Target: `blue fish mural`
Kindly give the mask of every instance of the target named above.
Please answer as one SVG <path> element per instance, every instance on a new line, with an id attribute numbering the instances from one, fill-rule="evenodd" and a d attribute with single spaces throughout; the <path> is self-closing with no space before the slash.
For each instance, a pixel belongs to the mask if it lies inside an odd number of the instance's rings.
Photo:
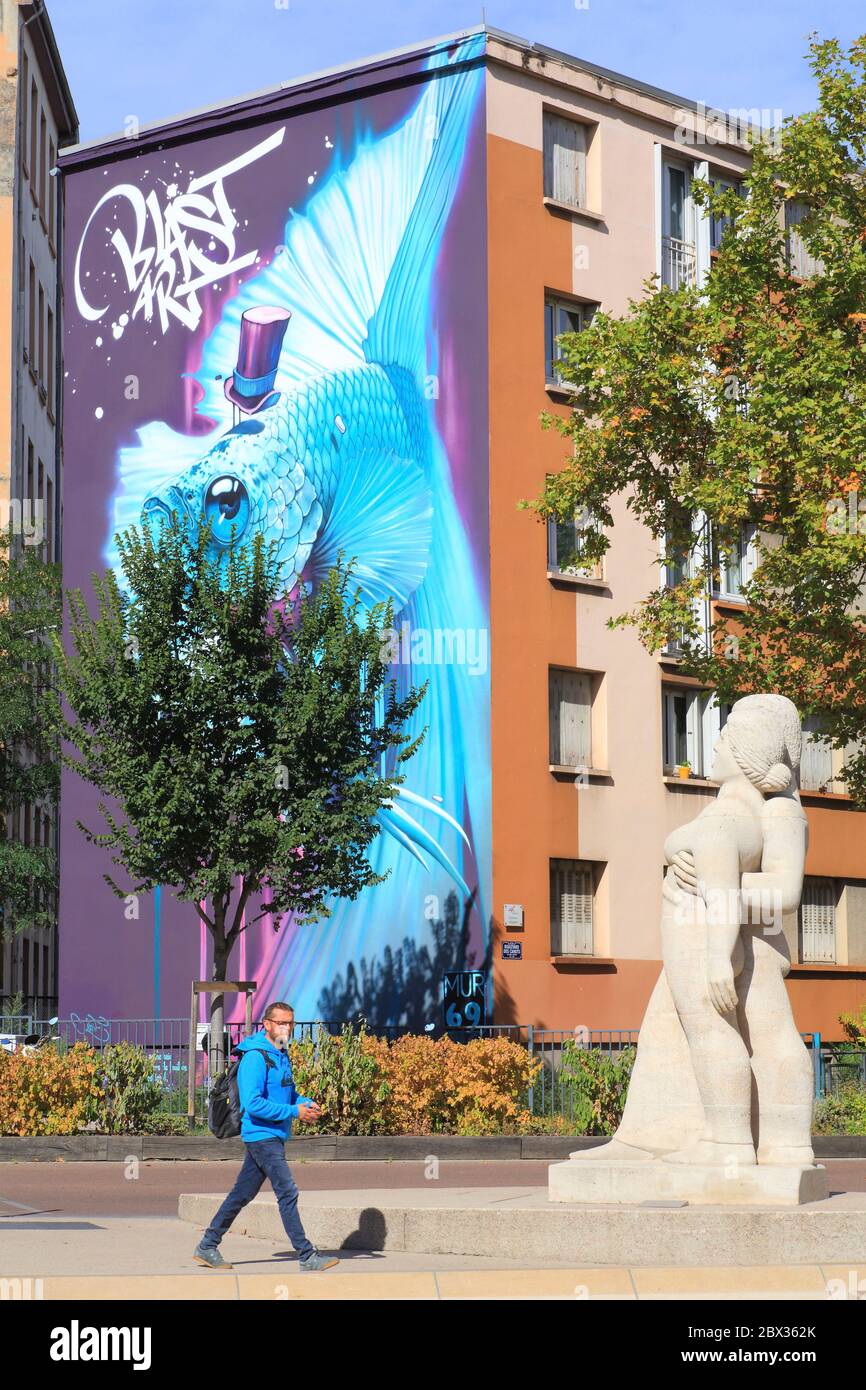
<path id="1" fill-rule="evenodd" d="M 119 450 L 112 533 L 145 518 L 155 526 L 174 511 L 193 524 L 202 513 L 214 522 L 213 546 L 249 545 L 258 531 L 277 543 L 285 590 L 317 584 L 341 551 L 357 560 L 355 575 L 366 603 L 392 598 L 399 632 L 408 637 L 393 672 L 407 685 L 430 679 L 430 689 L 410 731 L 429 730 L 397 799 L 380 813 L 381 833 L 370 851 L 375 869 L 389 879 L 351 903 L 335 901 L 330 919 L 310 928 L 287 921 L 278 933 L 261 929 L 246 959 L 265 996 L 291 1000 L 298 1019 L 318 1017 L 335 977 L 394 953 L 407 937 L 423 945 L 452 892 L 471 911 L 477 951 L 486 949 L 490 898 L 490 800 L 488 622 L 484 584 L 486 552 L 477 556 L 457 501 L 451 465 L 437 425 L 440 345 L 436 327 L 436 269 L 449 214 L 459 187 L 468 130 L 483 91 L 483 69 L 465 65 L 479 50 L 477 38 L 435 56 L 411 113 L 387 134 L 359 136 L 300 211 L 290 210 L 281 245 L 270 262 L 241 285 L 204 343 L 195 380 L 201 390 L 196 412 L 216 425 L 210 434 L 184 435 L 157 421 L 139 430 L 137 445 Z M 375 1023 L 401 1022 L 399 1003 Z M 104 557 L 115 568 L 119 558 L 111 541 Z"/>

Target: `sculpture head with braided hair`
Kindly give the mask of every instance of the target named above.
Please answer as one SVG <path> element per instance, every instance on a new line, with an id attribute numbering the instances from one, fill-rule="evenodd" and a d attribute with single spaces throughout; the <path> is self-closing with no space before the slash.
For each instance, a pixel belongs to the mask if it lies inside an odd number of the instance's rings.
<path id="1" fill-rule="evenodd" d="M 716 746 L 714 761 L 709 775 L 712 782 L 723 783 L 739 772 L 766 797 L 785 795 L 799 800 L 797 787 L 802 741 L 800 719 L 794 703 L 779 694 L 756 694 L 743 697 L 734 704 Z"/>

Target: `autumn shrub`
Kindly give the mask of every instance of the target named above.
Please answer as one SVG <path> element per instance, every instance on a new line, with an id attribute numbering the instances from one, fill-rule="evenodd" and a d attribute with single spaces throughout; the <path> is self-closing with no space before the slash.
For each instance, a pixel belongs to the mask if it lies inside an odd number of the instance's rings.
<path id="1" fill-rule="evenodd" d="M 481 1039 L 462 1044 L 445 1037 L 435 1041 L 423 1035 L 405 1035 L 392 1042 L 346 1026 L 337 1038 L 320 1029 L 317 1038 L 291 1044 L 291 1058 L 297 1091 L 320 1100 L 325 1112 L 317 1123 L 303 1126 L 303 1133 L 370 1134 L 500 1133 L 511 1127 L 516 1133 L 527 1115 L 521 1100 L 538 1066 L 523 1047 L 505 1038 Z"/>
<path id="2" fill-rule="evenodd" d="M 163 1089 L 155 1075 L 155 1065 L 153 1057 L 129 1041 L 123 1041 L 105 1047 L 98 1055 L 96 1073 L 100 1094 L 95 1117 L 98 1131 L 109 1134 L 136 1133 L 149 1128 L 152 1118 L 158 1110 L 162 1099 Z"/>
<path id="3" fill-rule="evenodd" d="M 289 1049 L 295 1085 L 299 1093 L 319 1101 L 324 1112 L 317 1122 L 303 1125 L 303 1133 L 317 1133 L 367 1135 L 378 1132 L 378 1112 L 383 1096 L 383 1081 L 376 1048 L 369 1045 L 379 1040 L 371 1039 L 363 1027 L 356 1033 L 349 1024 L 343 1026 L 340 1036 L 333 1036 L 320 1026 L 315 1037 L 291 1043 Z"/>
<path id="4" fill-rule="evenodd" d="M 0 1048 L 0 1134 L 21 1136 L 74 1134 L 95 1117 L 102 1096 L 98 1078 L 98 1055 L 87 1045 L 80 1042 L 64 1053 L 47 1045 L 27 1054 L 22 1049 L 11 1054 Z"/>

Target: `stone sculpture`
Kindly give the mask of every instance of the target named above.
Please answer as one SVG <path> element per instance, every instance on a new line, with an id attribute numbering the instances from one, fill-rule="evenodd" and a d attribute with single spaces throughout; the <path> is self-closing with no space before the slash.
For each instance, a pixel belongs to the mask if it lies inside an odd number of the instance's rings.
<path id="1" fill-rule="evenodd" d="M 673 1167 L 719 1169 L 742 1178 L 745 1169 L 786 1165 L 795 1177 L 812 1168 L 807 1185 L 796 1181 L 779 1200 L 800 1201 L 821 1194 L 826 1171 L 815 1167 L 810 1135 L 814 1092 L 811 1059 L 795 1025 L 784 981 L 791 966 L 781 916 L 799 906 L 809 831 L 797 788 L 802 729 L 795 706 L 781 695 L 751 695 L 735 702 L 716 746 L 709 778 L 720 786 L 716 799 L 666 839 L 661 931 L 663 967 L 643 1020 L 626 1106 L 617 1133 L 608 1143 L 574 1153 L 570 1163 L 551 1168 L 551 1197 L 558 1200 L 597 1200 L 604 1187 L 574 1170 L 653 1163 L 660 1182 L 638 1181 L 635 1201 L 653 1191 L 666 1196 L 679 1190 Z M 767 1187 L 756 1173 L 748 1184 L 707 1187 L 703 1200 L 726 1200 Z M 629 1200 L 621 1172 L 609 1185 L 608 1200 Z M 678 1183 L 685 1196 L 702 1200 L 695 1172 Z M 770 1187 L 781 1182 L 779 1172 L 766 1175 Z"/>

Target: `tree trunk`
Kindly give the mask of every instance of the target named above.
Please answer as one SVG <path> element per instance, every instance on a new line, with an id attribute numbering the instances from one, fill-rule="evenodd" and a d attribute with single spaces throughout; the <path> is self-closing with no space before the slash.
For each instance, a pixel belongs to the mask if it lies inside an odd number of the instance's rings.
<path id="1" fill-rule="evenodd" d="M 213 994 L 211 998 L 209 1040 L 209 1077 L 211 1084 L 227 1065 L 224 1034 L 225 1028 L 224 994 Z M 214 933 L 214 954 L 212 979 L 217 982 L 226 980 L 228 961 L 231 949 L 225 939 L 223 921 L 218 920 L 215 924 L 218 934 Z"/>

